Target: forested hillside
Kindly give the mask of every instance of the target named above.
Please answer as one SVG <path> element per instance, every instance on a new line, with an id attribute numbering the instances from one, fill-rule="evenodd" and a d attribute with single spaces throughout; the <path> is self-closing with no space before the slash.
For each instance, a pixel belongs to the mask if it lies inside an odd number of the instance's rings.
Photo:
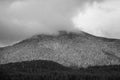
<path id="1" fill-rule="evenodd" d="M 63 31 L 62 31 L 57 35 L 48 35 L 42 34 L 33 36 L 33 37 L 22 41 L 12 46 L 10 46 L 3 48 L 0 49 L 0 64 L 4 64 L 14 62 L 30 61 L 35 60 L 50 60 L 56 62 L 65 66 L 73 66 L 84 67 L 100 65 L 113 65 L 120 64 L 120 40 L 116 39 L 111 39 L 99 37 L 94 36 L 83 32 L 84 33 L 76 33 L 70 32 L 70 33 Z"/>
<path id="2" fill-rule="evenodd" d="M 42 60 L 38 60 L 34 61 L 28 61 L 22 62 L 12 63 L 1 65 L 0 66 L 0 80 L 119 80 L 120 78 L 120 65 L 108 66 L 97 66 L 85 68 L 67 67 L 61 65 L 57 63 L 52 61 Z"/>

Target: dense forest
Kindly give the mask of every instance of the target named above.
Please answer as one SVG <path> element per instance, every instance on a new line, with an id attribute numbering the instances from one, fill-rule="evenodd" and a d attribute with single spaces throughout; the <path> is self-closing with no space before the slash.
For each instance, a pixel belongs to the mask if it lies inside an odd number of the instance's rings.
<path id="1" fill-rule="evenodd" d="M 68 67 L 62 66 L 62 65 L 52 61 L 42 60 L 35 60 L 33 61 L 27 61 L 14 63 L 4 64 L 0 65 L 0 80 L 120 80 L 120 65 L 103 66 L 97 66 L 85 68 L 77 68 L 76 66 L 74 69 L 72 65 L 72 67 Z"/>

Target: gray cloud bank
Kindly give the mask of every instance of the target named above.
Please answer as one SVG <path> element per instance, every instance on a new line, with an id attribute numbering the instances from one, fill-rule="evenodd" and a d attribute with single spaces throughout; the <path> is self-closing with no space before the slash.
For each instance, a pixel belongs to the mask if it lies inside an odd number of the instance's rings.
<path id="1" fill-rule="evenodd" d="M 1 0 L 0 3 L 0 41 L 4 43 L 10 43 L 15 41 L 20 40 L 29 36 L 36 34 L 44 33 L 51 34 L 58 32 L 60 30 L 73 31 L 78 29 L 74 28 L 74 25 L 71 19 L 72 19 L 73 16 L 75 16 L 78 10 L 83 10 L 85 4 L 90 3 L 88 4 L 92 4 L 95 1 L 99 2 L 102 0 Z"/>
<path id="2" fill-rule="evenodd" d="M 0 0 L 0 42 L 4 44 L 8 44 L 25 38 L 29 37 L 35 34 L 45 33 L 46 34 L 52 34 L 56 33 L 61 30 L 72 31 L 85 31 L 93 34 L 99 36 L 111 37 L 120 38 L 120 35 L 117 35 L 120 33 L 119 29 L 119 23 L 120 19 L 119 12 L 120 12 L 119 5 L 120 1 L 118 0 Z M 114 29 L 113 27 L 114 25 Z"/>

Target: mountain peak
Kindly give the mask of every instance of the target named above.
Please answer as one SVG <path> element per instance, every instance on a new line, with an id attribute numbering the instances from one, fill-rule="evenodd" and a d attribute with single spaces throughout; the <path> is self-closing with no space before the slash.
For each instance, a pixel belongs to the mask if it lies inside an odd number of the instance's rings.
<path id="1" fill-rule="evenodd" d="M 84 32 L 82 33 L 78 33 L 70 32 L 60 31 L 58 35 L 46 35 L 44 34 L 36 35 L 28 39 L 22 41 L 12 46 L 5 47 L 5 48 L 0 50 L 0 63 L 3 64 L 18 62 L 36 60 L 49 60 L 54 61 L 65 66 L 72 66 L 85 67 L 99 65 L 112 65 L 119 64 L 120 62 L 120 44 L 120 40 L 115 39 L 111 39 L 99 37 L 94 36 L 90 34 Z"/>

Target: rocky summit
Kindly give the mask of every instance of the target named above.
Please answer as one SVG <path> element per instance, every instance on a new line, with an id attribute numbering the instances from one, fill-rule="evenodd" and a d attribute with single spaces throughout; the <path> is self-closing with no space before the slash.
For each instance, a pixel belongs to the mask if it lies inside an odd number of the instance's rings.
<path id="1" fill-rule="evenodd" d="M 98 66 L 107 65 L 115 65 L 120 64 L 120 40 L 116 39 L 112 39 L 100 37 L 97 37 L 90 34 L 84 32 L 80 33 L 79 33 L 60 31 L 61 32 L 57 35 L 48 35 L 42 34 L 34 36 L 28 39 L 22 41 L 18 43 L 11 46 L 0 48 L 0 64 L 4 64 L 18 62 L 26 61 L 39 60 L 48 60 L 56 62 L 65 66 L 78 67 L 84 67 L 93 66 L 100 65 Z"/>

